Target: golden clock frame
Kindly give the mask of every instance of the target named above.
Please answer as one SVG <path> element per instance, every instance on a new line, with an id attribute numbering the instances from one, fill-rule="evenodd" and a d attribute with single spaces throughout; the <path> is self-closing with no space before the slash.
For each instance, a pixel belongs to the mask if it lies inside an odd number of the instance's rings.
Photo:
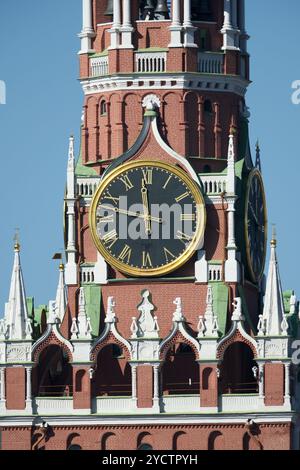
<path id="1" fill-rule="evenodd" d="M 266 197 L 265 192 L 262 175 L 258 169 L 254 168 L 250 173 L 248 178 L 246 190 L 245 205 L 244 230 L 245 234 L 247 263 L 249 272 L 251 279 L 254 283 L 258 283 L 262 277 L 264 271 L 266 258 L 267 248 L 268 225 L 267 216 L 267 212 Z M 248 207 L 250 190 L 252 181 L 254 177 L 258 178 L 261 185 L 263 201 L 264 209 L 264 221 L 265 219 L 264 228 L 265 232 L 264 253 L 264 257 L 262 266 L 262 270 L 258 276 L 255 275 L 251 259 L 250 246 L 250 242 L 248 232 Z"/>
<path id="2" fill-rule="evenodd" d="M 125 164 L 118 167 L 112 171 L 102 180 L 93 197 L 90 208 L 89 217 L 89 224 L 93 241 L 97 249 L 104 258 L 106 262 L 122 273 L 136 277 L 155 277 L 168 274 L 176 270 L 185 264 L 193 255 L 197 249 L 200 242 L 203 238 L 206 225 L 206 213 L 205 202 L 200 187 L 182 169 L 170 164 L 165 163 L 153 160 L 147 160 L 143 161 L 136 161 Z M 138 168 L 148 166 L 158 167 L 172 173 L 180 178 L 187 185 L 193 196 L 196 203 L 197 217 L 197 225 L 194 238 L 185 252 L 179 257 L 170 263 L 161 267 L 145 269 L 128 266 L 115 258 L 108 252 L 97 234 L 96 213 L 98 204 L 102 194 L 108 185 L 117 177 L 129 170 Z"/>

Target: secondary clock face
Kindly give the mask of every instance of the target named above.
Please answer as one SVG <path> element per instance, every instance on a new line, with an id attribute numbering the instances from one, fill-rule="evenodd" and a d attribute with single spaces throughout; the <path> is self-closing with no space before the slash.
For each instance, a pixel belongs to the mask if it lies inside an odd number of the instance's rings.
<path id="1" fill-rule="evenodd" d="M 253 282 L 258 282 L 263 274 L 265 264 L 267 237 L 267 215 L 264 189 L 261 174 L 256 168 L 250 173 L 247 186 L 246 195 L 245 220 L 245 230 L 247 257 L 249 272 Z"/>
<path id="2" fill-rule="evenodd" d="M 135 162 L 122 165 L 104 177 L 93 199 L 90 212 L 90 225 L 94 243 L 107 262 L 121 272 L 134 276 L 161 276 L 181 267 L 194 253 L 203 239 L 206 219 L 205 204 L 199 187 L 184 171 L 172 165 L 151 161 Z"/>

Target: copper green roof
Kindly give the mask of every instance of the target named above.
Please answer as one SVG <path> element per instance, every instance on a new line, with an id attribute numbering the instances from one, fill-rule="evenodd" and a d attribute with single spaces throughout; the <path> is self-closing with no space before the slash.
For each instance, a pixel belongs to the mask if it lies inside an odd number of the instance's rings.
<path id="1" fill-rule="evenodd" d="M 224 336 L 226 329 L 228 307 L 229 291 L 228 287 L 225 283 L 221 282 L 211 283 L 213 294 L 213 307 L 214 311 L 217 316 L 218 320 L 219 330 L 222 334 Z"/>

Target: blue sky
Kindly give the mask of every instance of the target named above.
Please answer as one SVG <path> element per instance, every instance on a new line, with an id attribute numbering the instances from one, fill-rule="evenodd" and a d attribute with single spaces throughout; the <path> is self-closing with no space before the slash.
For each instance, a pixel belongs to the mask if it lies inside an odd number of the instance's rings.
<path id="1" fill-rule="evenodd" d="M 4 310 L 4 303 L 7 299 L 13 258 L 12 246 L 15 227 L 20 227 L 22 247 L 22 260 L 27 296 L 35 295 L 36 303 L 47 303 L 49 299 L 55 297 L 57 278 L 57 263 L 51 260 L 53 253 L 62 249 L 62 213 L 69 134 L 74 133 L 78 144 L 82 99 L 81 89 L 77 79 L 78 75 L 77 52 L 79 48 L 79 41 L 76 35 L 81 29 L 81 0 L 30 0 L 14 2 L 1 0 L 0 9 L 0 79 L 7 83 L 7 105 L 0 105 L 0 148 L 2 176 L 1 185 L 2 208 L 0 238 L 0 317 Z M 291 101 L 291 85 L 294 80 L 300 80 L 299 28 L 300 0 L 286 0 L 283 5 L 281 0 L 247 0 L 247 28 L 250 35 L 249 50 L 251 54 L 251 77 L 253 81 L 247 99 L 251 114 L 250 134 L 253 152 L 256 139 L 260 140 L 262 151 L 262 162 L 268 202 L 269 222 L 277 224 L 279 243 L 278 250 L 283 288 L 294 288 L 300 296 L 300 282 L 298 276 L 298 264 L 300 260 L 299 237 L 300 224 L 298 215 L 299 183 L 300 106 L 293 105 Z"/>

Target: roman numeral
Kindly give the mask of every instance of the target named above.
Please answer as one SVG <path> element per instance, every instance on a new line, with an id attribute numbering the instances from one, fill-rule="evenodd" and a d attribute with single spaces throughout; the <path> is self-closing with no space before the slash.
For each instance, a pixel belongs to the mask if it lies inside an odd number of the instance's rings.
<path id="1" fill-rule="evenodd" d="M 181 221 L 195 221 L 196 217 L 196 215 L 194 214 L 181 214 Z"/>
<path id="2" fill-rule="evenodd" d="M 142 170 L 143 178 L 145 185 L 151 185 L 153 181 L 153 169 L 151 168 L 149 169 L 144 169 Z"/>
<path id="3" fill-rule="evenodd" d="M 121 198 L 112 196 L 110 192 L 108 190 L 104 196 L 105 199 L 111 200 L 116 204 L 120 203 L 119 202 L 119 199 Z"/>
<path id="4" fill-rule="evenodd" d="M 127 245 L 125 245 L 122 251 L 118 257 L 118 259 L 122 262 L 127 262 L 127 264 L 129 264 L 132 252 L 132 249 Z"/>
<path id="5" fill-rule="evenodd" d="M 112 246 L 116 243 L 118 239 L 118 235 L 115 229 L 111 231 L 104 235 L 102 239 L 105 244 L 107 244 L 108 248 L 112 248 Z"/>
<path id="6" fill-rule="evenodd" d="M 176 198 L 175 199 L 176 202 L 178 203 L 189 196 L 189 192 L 186 192 L 182 194 Z"/>
<path id="7" fill-rule="evenodd" d="M 143 268 L 151 268 L 153 267 L 150 255 L 148 252 L 143 251 Z"/>
<path id="8" fill-rule="evenodd" d="M 165 247 L 164 248 L 164 253 L 166 260 L 167 264 L 168 263 L 173 260 L 176 259 L 176 256 L 170 251 Z"/>
<path id="9" fill-rule="evenodd" d="M 172 175 L 170 175 L 165 183 L 163 187 L 163 189 L 167 189 L 166 188 L 172 177 Z"/>
<path id="10" fill-rule="evenodd" d="M 186 242 L 190 242 L 192 239 L 192 237 L 180 231 L 177 231 L 177 238 L 182 241 Z"/>
<path id="11" fill-rule="evenodd" d="M 125 177 L 120 178 L 120 179 L 125 186 L 126 191 L 127 191 L 133 188 L 134 187 L 132 183 L 127 175 L 123 176 Z"/>

